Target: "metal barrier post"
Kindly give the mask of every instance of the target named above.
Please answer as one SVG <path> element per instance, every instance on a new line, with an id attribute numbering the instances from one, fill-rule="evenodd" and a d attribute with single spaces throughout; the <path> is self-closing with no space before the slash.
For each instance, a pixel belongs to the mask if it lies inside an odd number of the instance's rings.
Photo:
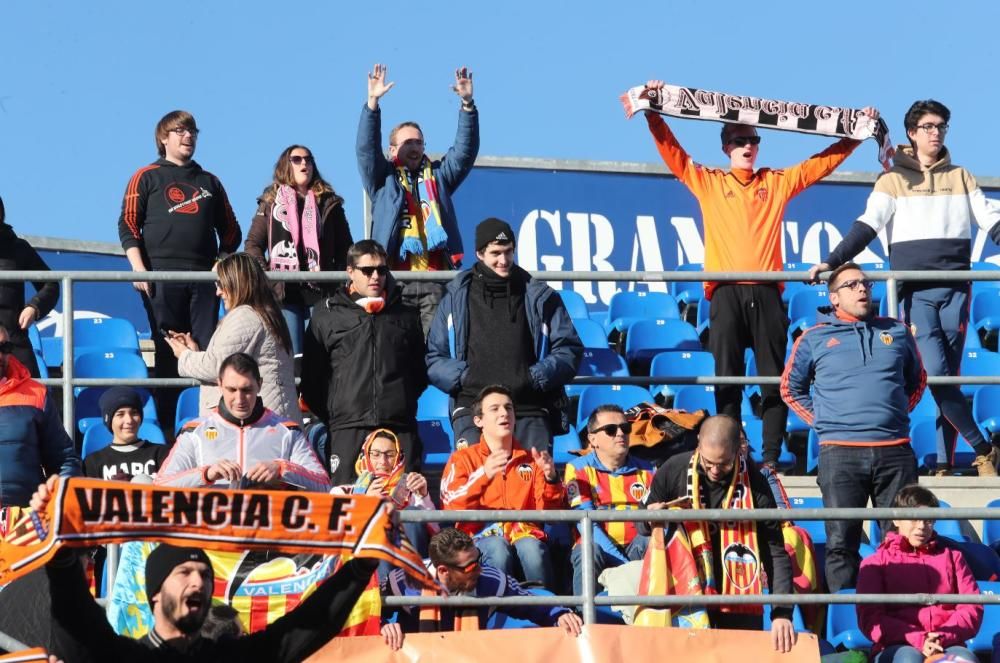
<path id="1" fill-rule="evenodd" d="M 29 649 L 28 645 L 25 644 L 10 636 L 3 632 L 0 632 L 0 648 L 10 653 L 22 651 Z"/>
<path id="2" fill-rule="evenodd" d="M 63 364 L 62 368 L 63 408 L 62 414 L 64 427 L 70 437 L 75 439 L 75 397 L 73 383 L 73 361 L 74 353 L 73 324 L 74 316 L 73 293 L 73 281 L 72 277 L 67 276 L 62 279 L 63 318 Z"/>
<path id="3" fill-rule="evenodd" d="M 891 277 L 886 280 L 886 293 L 887 307 L 892 318 L 899 318 L 899 307 L 897 285 L 898 283 L 896 277 Z"/>
<path id="4" fill-rule="evenodd" d="M 104 584 L 107 589 L 106 598 L 110 599 L 111 595 L 110 589 L 113 585 L 119 563 L 120 553 L 120 544 L 112 543 L 106 546 L 106 555 L 103 579 Z M 100 592 L 98 587 L 98 589 L 98 595 Z"/>
<path id="5" fill-rule="evenodd" d="M 594 554 L 593 525 L 589 511 L 583 511 L 581 522 L 581 539 L 579 543 L 581 552 L 581 568 L 583 601 L 582 612 L 584 624 L 596 624 L 596 610 L 595 605 L 596 583 L 594 575 Z"/>

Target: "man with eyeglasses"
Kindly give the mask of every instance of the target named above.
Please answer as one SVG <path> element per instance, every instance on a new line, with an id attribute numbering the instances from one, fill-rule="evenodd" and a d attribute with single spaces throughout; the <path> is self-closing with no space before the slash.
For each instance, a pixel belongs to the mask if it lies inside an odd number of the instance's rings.
<path id="1" fill-rule="evenodd" d="M 47 387 L 33 380 L 27 368 L 16 359 L 9 332 L 6 327 L 0 325 L 0 509 L 7 507 L 27 507 L 35 489 L 47 476 L 58 475 L 63 477 L 78 476 L 82 474 L 82 464 L 72 439 L 66 433 Z"/>
<path id="2" fill-rule="evenodd" d="M 326 423 L 329 431 L 329 465 L 334 486 L 353 483 L 356 477 L 355 462 L 369 433 L 380 428 L 390 429 L 396 434 L 404 456 L 406 472 L 419 470 L 422 459 L 422 445 L 417 434 L 416 421 L 417 400 L 427 384 L 426 370 L 421 359 L 425 346 L 417 310 L 403 301 L 401 290 L 389 272 L 387 253 L 379 243 L 370 239 L 357 242 L 346 251 L 348 286 L 338 288 L 330 297 L 316 305 L 305 336 L 301 388 L 302 399 L 318 420 Z"/>
<path id="3" fill-rule="evenodd" d="M 889 507 L 899 488 L 917 482 L 917 463 L 909 439 L 910 413 L 923 394 L 927 379 L 915 341 L 907 326 L 893 318 L 876 317 L 876 306 L 871 296 L 871 282 L 856 264 L 848 262 L 835 269 L 829 279 L 829 299 L 832 307 L 819 309 L 818 324 L 806 330 L 794 345 L 781 380 L 781 395 L 789 406 L 816 432 L 820 446 L 818 481 L 825 508 L 865 508 L 870 498 L 875 507 Z M 825 523 L 827 539 L 825 562 L 826 584 L 831 592 L 855 586 L 859 565 L 862 522 L 829 520 Z"/>
<path id="4" fill-rule="evenodd" d="M 585 510 L 629 510 L 638 508 L 643 502 L 649 489 L 654 471 L 650 463 L 629 454 L 629 438 L 631 427 L 621 407 L 612 403 L 596 407 L 588 418 L 586 432 L 589 444 L 588 453 L 566 464 L 564 481 L 570 508 Z M 634 523 L 618 522 L 595 522 L 592 527 L 594 568 L 595 578 L 606 568 L 643 558 L 648 544 L 648 536 L 638 533 Z M 574 594 L 582 595 L 582 546 L 578 540 L 572 549 L 573 583 Z"/>
<path id="5" fill-rule="evenodd" d="M 371 201 L 372 223 L 370 236 L 387 249 L 392 270 L 427 271 L 458 269 L 462 265 L 463 245 L 452 197 L 473 167 L 479 148 L 478 112 L 474 102 L 472 72 L 465 67 L 456 69 L 453 90 L 461 100 L 457 133 L 454 144 L 440 160 L 430 160 L 425 153 L 424 135 L 417 122 L 407 121 L 396 125 L 390 132 L 388 158 L 382 153 L 380 100 L 395 84 L 386 81 L 387 67 L 377 63 L 368 77 L 368 102 L 363 106 L 358 130 L 356 154 L 363 185 Z M 403 288 L 404 301 L 419 309 L 424 333 L 428 334 L 435 310 L 443 294 L 442 283 L 428 282 L 407 282 Z"/>
<path id="6" fill-rule="evenodd" d="M 890 266 L 894 270 L 969 270 L 974 226 L 987 233 L 995 243 L 1000 243 L 1000 206 L 987 199 L 971 174 L 963 168 L 953 164 L 944 143 L 950 117 L 949 108 L 934 100 L 914 101 L 903 120 L 910 144 L 897 148 L 892 169 L 878 178 L 864 212 L 825 261 L 809 270 L 813 279 L 855 257 L 883 230 L 887 228 Z M 904 319 L 912 330 L 929 376 L 959 376 L 969 318 L 970 287 L 968 282 L 932 282 L 906 281 L 901 291 Z M 929 388 L 939 408 L 939 438 L 937 474 L 946 475 L 950 470 L 957 432 L 976 450 L 973 465 L 980 476 L 997 477 L 998 448 L 983 436 L 959 385 L 933 385 Z"/>
<path id="7" fill-rule="evenodd" d="M 177 360 L 163 336 L 166 330 L 181 333 L 189 332 L 200 347 L 207 347 L 218 321 L 218 300 L 212 283 L 152 282 L 141 281 L 141 273 L 149 271 L 209 271 L 219 257 L 239 249 L 242 233 L 221 182 L 193 160 L 199 133 L 194 117 L 188 111 L 176 110 L 165 115 L 156 126 L 154 140 L 160 159 L 137 170 L 128 183 L 118 224 L 120 240 L 129 262 L 138 279 L 133 285 L 140 294 L 147 313 L 155 349 L 155 378 L 177 378 Z M 173 404 L 176 399 L 176 390 L 160 390 L 157 397 L 161 421 L 173 420 Z"/>
<path id="8" fill-rule="evenodd" d="M 673 455 L 656 471 L 646 503 L 649 510 L 672 508 L 693 509 L 692 518 L 701 509 L 776 509 L 775 499 L 767 481 L 742 448 L 741 425 L 729 415 L 715 415 L 705 419 L 698 432 L 698 443 L 695 451 Z M 785 550 L 781 524 L 777 521 L 735 521 L 719 522 L 689 521 L 685 526 L 690 536 L 696 562 L 708 555 L 712 563 L 701 570 L 703 576 L 711 576 L 710 587 L 718 594 L 746 595 L 761 594 L 766 587 L 773 594 L 793 593 L 791 561 Z M 762 606 L 732 605 L 724 607 L 710 607 L 708 612 L 712 628 L 761 630 L 763 621 Z M 789 652 L 794 645 L 796 636 L 791 620 L 792 606 L 774 606 L 772 610 L 772 642 L 778 652 Z M 648 533 L 649 525 L 644 523 L 640 527 Z"/>
<path id="9" fill-rule="evenodd" d="M 440 590 L 420 590 L 399 567 L 394 569 L 381 586 L 383 596 L 424 596 L 501 597 L 532 596 L 514 578 L 483 562 L 481 554 L 468 534 L 455 528 L 445 528 L 430 539 L 429 550 L 433 573 L 440 586 Z M 476 630 L 484 630 L 489 627 L 490 619 L 498 612 L 545 627 L 559 626 L 572 636 L 578 636 L 582 631 L 582 619 L 569 608 L 557 606 L 505 606 L 499 609 L 494 606 L 466 608 L 453 608 L 445 606 L 408 606 L 395 609 L 394 614 L 383 615 L 382 634 L 387 645 L 394 651 L 402 647 L 406 633 Z"/>
<path id="10" fill-rule="evenodd" d="M 697 198 L 702 214 L 705 241 L 704 266 L 708 272 L 740 272 L 783 271 L 782 246 L 784 210 L 789 201 L 806 188 L 830 175 L 861 143 L 846 137 L 795 166 L 779 170 L 755 169 L 761 138 L 752 126 L 727 123 L 721 129 L 722 152 L 729 158 L 729 170 L 705 167 L 692 160 L 659 114 L 647 111 L 646 118 L 660 154 L 671 171 Z M 788 322 L 781 299 L 783 284 L 747 281 L 735 283 L 705 282 L 705 297 L 710 300 L 710 328 L 708 346 L 714 357 L 717 376 L 737 376 L 745 374 L 745 348 L 752 348 L 759 376 L 780 376 L 785 361 Z M 787 411 L 775 385 L 762 385 L 763 459 L 772 469 L 777 461 L 786 429 Z M 716 385 L 715 394 L 718 413 L 740 418 L 742 385 Z M 647 83 L 648 89 L 659 90 L 665 84 L 655 79 Z M 870 106 L 861 112 L 876 120 L 878 111 Z"/>

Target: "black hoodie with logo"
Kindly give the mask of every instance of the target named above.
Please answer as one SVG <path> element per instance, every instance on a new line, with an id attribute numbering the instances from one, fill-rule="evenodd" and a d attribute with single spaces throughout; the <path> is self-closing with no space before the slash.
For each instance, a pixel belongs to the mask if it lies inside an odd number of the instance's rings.
<path id="1" fill-rule="evenodd" d="M 119 224 L 119 236 L 124 249 L 135 247 L 142 249 L 148 268 L 156 270 L 209 270 L 220 252 L 232 252 L 238 249 L 242 238 L 242 232 L 231 207 L 226 193 L 219 179 L 192 161 L 182 166 L 161 158 L 152 164 L 139 169 L 130 180 L 123 201 Z"/>

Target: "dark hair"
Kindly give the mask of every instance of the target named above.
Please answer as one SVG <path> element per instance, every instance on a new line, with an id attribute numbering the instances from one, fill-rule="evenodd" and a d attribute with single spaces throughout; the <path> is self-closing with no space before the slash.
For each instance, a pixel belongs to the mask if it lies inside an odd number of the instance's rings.
<path id="1" fill-rule="evenodd" d="M 857 263 L 851 262 L 846 262 L 833 270 L 828 279 L 827 283 L 828 291 L 833 291 L 836 284 L 837 284 L 840 274 L 848 270 L 855 269 L 853 270 L 863 271 Z"/>
<path id="2" fill-rule="evenodd" d="M 259 385 L 262 383 L 262 379 L 257 361 L 247 353 L 239 352 L 230 355 L 221 362 L 218 374 L 221 387 L 221 379 L 227 369 L 231 369 L 241 375 L 253 377 Z"/>
<path id="3" fill-rule="evenodd" d="M 491 384 L 481 389 L 477 395 L 475 400 L 472 405 L 473 417 L 481 417 L 483 413 L 482 406 L 483 402 L 487 396 L 494 394 L 502 394 L 513 400 L 512 392 L 507 386 L 499 384 Z"/>
<path id="4" fill-rule="evenodd" d="M 587 420 L 586 427 L 588 433 L 592 433 L 598 417 L 601 413 L 616 413 L 624 416 L 624 411 L 618 404 L 603 404 L 598 406 L 592 411 Z"/>
<path id="5" fill-rule="evenodd" d="M 165 157 L 166 151 L 162 141 L 166 140 L 168 132 L 174 129 L 183 127 L 194 131 L 198 131 L 194 117 L 190 112 L 182 110 L 175 110 L 163 116 L 157 124 L 155 129 L 154 136 L 155 144 L 160 158 Z"/>
<path id="6" fill-rule="evenodd" d="M 434 566 L 453 564 L 457 553 L 467 550 L 476 546 L 472 538 L 465 532 L 452 527 L 443 529 L 431 537 L 428 547 L 429 556 Z"/>
<path id="7" fill-rule="evenodd" d="M 201 636 L 209 640 L 220 642 L 235 640 L 243 636 L 244 632 L 243 626 L 240 620 L 238 611 L 229 605 L 223 604 L 214 604 L 209 610 L 200 632 Z"/>
<path id="8" fill-rule="evenodd" d="M 940 116 L 947 124 L 950 120 L 950 110 L 943 104 L 935 100 L 928 99 L 915 101 L 908 110 L 904 117 L 904 126 L 907 133 L 916 129 L 919 120 L 926 114 L 934 114 Z"/>
<path id="9" fill-rule="evenodd" d="M 916 484 L 910 484 L 900 489 L 896 494 L 893 500 L 892 508 L 939 507 L 940 503 L 937 497 L 928 489 Z"/>
<path id="10" fill-rule="evenodd" d="M 423 133 L 421 127 L 416 122 L 410 121 L 406 121 L 399 124 L 392 129 L 389 136 L 389 141 L 390 145 L 394 145 L 396 137 L 399 131 L 404 128 L 411 127 L 417 129 L 420 133 L 423 139 Z"/>
<path id="11" fill-rule="evenodd" d="M 722 128 L 720 131 L 720 138 L 723 147 L 728 144 L 730 137 L 737 127 L 750 126 L 739 123 L 734 123 L 728 122 L 723 124 Z M 756 134 L 756 130 L 754 130 L 754 134 Z"/>
<path id="12" fill-rule="evenodd" d="M 2 197 L 0 197 L 0 223 L 4 223 L 5 221 L 5 209 Z"/>
<path id="13" fill-rule="evenodd" d="M 290 159 L 293 150 L 302 149 L 308 152 L 313 159 L 313 175 L 308 187 L 317 198 L 327 193 L 336 195 L 333 188 L 321 175 L 313 153 L 308 147 L 294 143 L 281 152 L 275 164 L 272 183 L 267 186 L 262 195 L 262 199 L 268 203 L 274 203 L 278 188 L 283 184 L 294 188 L 295 184 L 292 165 Z"/>
<path id="14" fill-rule="evenodd" d="M 386 250 L 379 242 L 369 239 L 365 239 L 354 243 L 348 248 L 346 256 L 347 266 L 352 268 L 356 266 L 358 261 L 362 256 L 369 255 L 373 255 L 379 257 L 386 263 L 388 263 L 388 256 Z"/>
<path id="15" fill-rule="evenodd" d="M 292 353 L 292 342 L 288 326 L 266 274 L 260 263 L 248 253 L 239 252 L 231 254 L 219 262 L 216 269 L 218 276 L 219 287 L 227 293 L 229 305 L 234 308 L 243 305 L 250 306 L 261 319 L 268 332 L 287 353 Z"/>

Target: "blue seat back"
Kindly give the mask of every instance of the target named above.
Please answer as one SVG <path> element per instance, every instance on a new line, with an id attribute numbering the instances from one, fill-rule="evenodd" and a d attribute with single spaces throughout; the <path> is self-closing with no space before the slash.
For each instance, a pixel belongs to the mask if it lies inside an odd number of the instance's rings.
<path id="1" fill-rule="evenodd" d="M 73 324 L 74 342 L 74 355 L 78 356 L 89 352 L 120 351 L 130 350 L 139 353 L 138 333 L 132 323 L 127 320 L 119 318 L 83 318 L 74 320 Z"/>
<path id="2" fill-rule="evenodd" d="M 630 376 L 629 370 L 623 358 L 616 352 L 609 348 L 585 348 L 582 353 L 580 363 L 577 369 L 577 376 L 596 376 L 611 377 Z M 565 387 L 568 396 L 579 396 L 585 387 L 584 385 L 575 385 L 571 383 Z"/>
<path id="3" fill-rule="evenodd" d="M 986 519 L 982 520 L 982 540 L 986 545 L 995 546 L 1000 540 L 1000 514 L 998 514 L 998 519 L 994 520 Z M 989 502 L 986 506 L 989 508 L 995 508 L 1000 509 L 1000 497 Z"/>
<path id="4" fill-rule="evenodd" d="M 793 326 L 799 326 L 810 327 L 816 323 L 817 313 L 817 308 L 829 305 L 828 291 L 824 288 L 812 286 L 795 293 L 791 298 L 788 309 L 788 316 Z"/>
<path id="5" fill-rule="evenodd" d="M 446 418 L 435 418 L 431 419 L 417 419 L 418 434 L 423 445 L 423 463 L 425 467 L 443 468 L 454 449 L 454 435 L 450 421 Z"/>
<path id="6" fill-rule="evenodd" d="M 862 634 L 858 626 L 856 607 L 852 604 L 830 604 L 827 611 L 827 640 L 835 647 L 842 645 L 849 649 L 860 648 L 869 648 L 873 645 L 870 640 Z M 842 589 L 837 594 L 855 594 L 855 589 Z"/>
<path id="7" fill-rule="evenodd" d="M 176 405 L 174 427 L 175 432 L 179 432 L 185 423 L 199 416 L 200 408 L 200 387 L 188 387 L 180 392 Z"/>
<path id="8" fill-rule="evenodd" d="M 990 288 L 978 292 L 973 296 L 970 311 L 970 326 L 976 330 L 982 329 L 988 331 L 994 331 L 1000 328 L 1000 288 Z"/>
<path id="9" fill-rule="evenodd" d="M 619 291 L 610 299 L 605 328 L 610 332 L 613 328 L 619 331 L 627 330 L 636 320 L 663 318 L 679 318 L 679 311 L 677 302 L 670 294 L 658 292 L 638 291 Z"/>
<path id="10" fill-rule="evenodd" d="M 648 402 L 651 398 L 649 392 L 640 387 L 632 385 L 591 385 L 584 388 L 580 395 L 578 407 L 577 426 L 578 430 L 584 427 L 591 412 L 600 405 L 607 404 L 616 404 L 626 410 L 642 402 Z"/>
<path id="11" fill-rule="evenodd" d="M 687 385 L 678 387 L 673 402 L 673 408 L 689 412 L 693 412 L 704 409 L 711 414 L 716 414 L 716 406 L 714 385 Z"/>
<path id="12" fill-rule="evenodd" d="M 977 349 L 975 350 L 965 350 L 961 365 L 961 375 L 966 376 L 993 376 L 1000 375 L 1000 354 L 987 350 Z M 973 397 L 980 387 L 976 385 L 961 385 L 962 392 L 968 397 Z"/>
<path id="13" fill-rule="evenodd" d="M 590 319 L 574 319 L 573 322 L 577 333 L 582 343 L 585 348 L 608 348 L 608 340 L 607 335 L 603 327 L 598 323 Z"/>
<path id="14" fill-rule="evenodd" d="M 148 369 L 142 357 L 126 350 L 121 352 L 116 351 L 94 352 L 77 355 L 74 359 L 74 373 L 76 378 L 148 378 Z"/>
<path id="15" fill-rule="evenodd" d="M 573 290 L 560 290 L 558 292 L 569 315 L 573 319 L 589 319 L 589 310 L 583 296 Z"/>
<path id="16" fill-rule="evenodd" d="M 673 350 L 701 350 L 702 348 L 697 332 L 688 322 L 672 319 L 639 320 L 631 326 L 626 337 L 625 350 L 626 362 L 631 365 L 635 362 L 649 362 L 657 353 Z"/>
<path id="17" fill-rule="evenodd" d="M 417 403 L 417 419 L 447 418 L 450 416 L 449 405 L 449 396 L 445 393 L 433 385 L 429 385 L 419 397 Z"/>
<path id="18" fill-rule="evenodd" d="M 673 297 L 681 304 L 699 304 L 704 298 L 704 292 L 703 283 L 699 281 L 676 281 L 670 283 L 670 290 Z M 704 271 L 704 265 L 700 263 L 690 263 L 677 266 L 677 271 Z"/>
<path id="19" fill-rule="evenodd" d="M 1000 632 L 1000 604 L 985 604 L 983 618 L 979 631 L 968 643 L 968 647 L 975 653 L 987 653 L 992 654 L 994 650 L 994 636 Z M 979 589 L 982 594 L 996 595 L 1000 593 L 1000 582 L 994 581 L 977 581 Z"/>
<path id="20" fill-rule="evenodd" d="M 712 354 L 705 351 L 693 351 L 684 350 L 663 352 L 654 356 L 650 366 L 650 375 L 668 378 L 681 376 L 686 377 L 699 376 L 710 377 L 715 375 L 715 362 Z M 653 384 L 650 389 L 652 394 L 662 394 L 666 397 L 673 395 L 683 385 L 677 384 L 670 384 L 669 380 L 665 380 L 666 384 Z"/>

